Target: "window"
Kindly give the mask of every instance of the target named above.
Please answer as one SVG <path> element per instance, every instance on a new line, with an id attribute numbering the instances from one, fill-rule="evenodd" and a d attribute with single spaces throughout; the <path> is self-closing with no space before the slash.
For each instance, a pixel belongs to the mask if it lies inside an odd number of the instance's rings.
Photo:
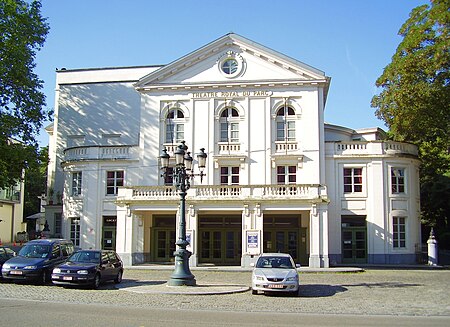
<path id="1" fill-rule="evenodd" d="M 405 248 L 406 246 L 406 218 L 404 217 L 393 217 L 393 247 L 396 248 Z"/>
<path id="2" fill-rule="evenodd" d="M 295 112 L 293 108 L 288 106 L 284 106 L 278 110 L 276 120 L 276 141 L 295 141 Z"/>
<path id="3" fill-rule="evenodd" d="M 60 257 L 60 250 L 61 252 L 60 245 L 58 244 L 54 244 L 52 250 L 52 258 L 56 258 Z"/>
<path id="4" fill-rule="evenodd" d="M 102 263 L 108 263 L 109 261 L 108 253 L 106 252 L 102 252 L 101 257 Z"/>
<path id="5" fill-rule="evenodd" d="M 78 217 L 71 219 L 70 236 L 71 241 L 73 242 L 74 246 L 79 246 L 80 244 L 80 218 Z"/>
<path id="6" fill-rule="evenodd" d="M 239 65 L 236 59 L 232 58 L 231 58 L 229 59 L 228 59 L 223 62 L 221 67 L 223 72 L 228 75 L 231 75 L 237 72 Z"/>
<path id="7" fill-rule="evenodd" d="M 296 166 L 277 166 L 277 184 L 295 184 L 296 182 Z"/>
<path id="8" fill-rule="evenodd" d="M 355 193 L 362 192 L 362 168 L 344 168 L 344 193 Z"/>
<path id="9" fill-rule="evenodd" d="M 121 134 L 102 134 L 102 138 L 104 142 L 104 144 L 107 144 L 112 145 L 119 144 L 120 140 Z"/>
<path id="10" fill-rule="evenodd" d="M 220 169 L 220 184 L 224 186 L 220 188 L 219 194 L 222 196 L 240 196 L 240 187 L 235 185 L 239 185 L 239 166 L 234 167 L 230 166 L 221 166 Z"/>
<path id="11" fill-rule="evenodd" d="M 179 109 L 170 109 L 166 117 L 166 130 L 165 143 L 176 143 L 180 142 L 184 140 L 184 113 Z"/>
<path id="12" fill-rule="evenodd" d="M 239 53 L 232 51 L 228 51 L 221 56 L 220 55 L 217 65 L 218 68 L 224 77 L 229 78 L 234 78 L 240 75 L 244 70 L 245 63 L 243 57 Z"/>
<path id="13" fill-rule="evenodd" d="M 57 235 L 61 235 L 62 231 L 62 213 L 54 213 L 54 217 L 55 225 L 54 223 L 55 234 Z"/>
<path id="14" fill-rule="evenodd" d="M 72 188 L 71 192 L 72 196 L 80 196 L 82 191 L 82 172 L 73 172 L 72 175 Z"/>
<path id="15" fill-rule="evenodd" d="M 122 171 L 108 171 L 107 174 L 107 185 L 106 194 L 109 195 L 117 195 L 118 193 L 118 188 L 122 186 L 124 186 L 124 172 Z"/>
<path id="16" fill-rule="evenodd" d="M 64 243 L 62 243 L 61 246 L 61 250 L 62 256 L 67 257 L 71 255 L 74 251 L 73 246 L 72 244 Z"/>
<path id="17" fill-rule="evenodd" d="M 406 192 L 405 191 L 405 170 L 402 168 L 391 168 L 391 190 L 393 194 L 397 194 Z"/>
<path id="18" fill-rule="evenodd" d="M 68 147 L 72 147 L 83 146 L 85 141 L 85 135 L 69 135 L 67 141 L 67 145 Z"/>
<path id="19" fill-rule="evenodd" d="M 220 119 L 220 142 L 239 142 L 239 113 L 235 108 L 227 107 L 222 111 Z"/>
<path id="20" fill-rule="evenodd" d="M 174 168 L 172 167 L 167 167 L 166 170 L 166 174 L 163 175 L 164 179 L 164 185 L 168 186 L 172 186 L 174 182 L 174 176 L 173 178 L 174 172 Z"/>
<path id="21" fill-rule="evenodd" d="M 239 185 L 239 167 L 221 167 L 220 171 L 221 175 L 220 177 L 221 183 L 221 185 Z"/>

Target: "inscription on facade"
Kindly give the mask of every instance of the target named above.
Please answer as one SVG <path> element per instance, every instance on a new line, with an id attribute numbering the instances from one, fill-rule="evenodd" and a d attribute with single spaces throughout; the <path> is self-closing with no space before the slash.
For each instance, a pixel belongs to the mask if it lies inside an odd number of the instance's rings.
<path id="1" fill-rule="evenodd" d="M 258 90 L 256 91 L 228 91 L 206 92 L 196 92 L 192 93 L 192 98 L 196 99 L 215 98 L 227 98 L 250 97 L 265 97 L 270 96 L 274 93 L 272 91 L 264 90 Z"/>

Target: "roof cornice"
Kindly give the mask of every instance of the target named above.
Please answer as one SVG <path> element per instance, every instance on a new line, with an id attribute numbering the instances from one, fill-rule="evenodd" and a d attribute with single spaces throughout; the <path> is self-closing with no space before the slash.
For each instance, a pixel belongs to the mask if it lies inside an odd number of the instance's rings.
<path id="1" fill-rule="evenodd" d="M 313 86 L 321 86 L 328 90 L 330 79 L 328 78 L 322 78 L 324 79 L 304 80 L 285 80 L 251 81 L 236 81 L 216 82 L 184 84 L 157 84 L 153 83 L 149 85 L 138 87 L 135 88 L 141 92 L 146 92 L 168 90 L 210 90 L 218 89 L 251 88 L 275 88 L 290 87 Z"/>

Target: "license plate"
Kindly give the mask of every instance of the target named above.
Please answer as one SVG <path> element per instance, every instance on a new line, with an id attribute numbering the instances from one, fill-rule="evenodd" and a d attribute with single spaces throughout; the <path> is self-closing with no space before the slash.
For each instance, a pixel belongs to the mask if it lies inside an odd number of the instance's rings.
<path id="1" fill-rule="evenodd" d="M 71 281 L 73 278 L 70 276 L 63 276 L 63 280 L 67 281 Z"/>
<path id="2" fill-rule="evenodd" d="M 268 288 L 283 288 L 284 286 L 280 284 L 270 284 L 269 283 Z"/>
<path id="3" fill-rule="evenodd" d="M 14 270 L 9 273 L 12 275 L 22 275 L 22 271 L 21 271 Z"/>

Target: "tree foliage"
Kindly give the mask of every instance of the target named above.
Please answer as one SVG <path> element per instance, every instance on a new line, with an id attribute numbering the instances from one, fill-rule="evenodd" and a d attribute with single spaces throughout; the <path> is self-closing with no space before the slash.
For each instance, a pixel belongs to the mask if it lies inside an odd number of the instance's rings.
<path id="1" fill-rule="evenodd" d="M 24 204 L 24 217 L 40 212 L 40 200 L 39 196 L 44 195 L 46 188 L 47 175 L 48 155 L 48 147 L 44 147 L 40 149 L 38 160 L 26 170 L 25 177 Z"/>
<path id="2" fill-rule="evenodd" d="M 41 91 L 43 83 L 33 71 L 36 65 L 35 60 L 36 52 L 42 48 L 49 29 L 45 19 L 41 15 L 40 11 L 41 5 L 40 1 L 6 0 L 0 0 L 0 154 L 0 189 L 15 184 L 22 176 L 22 171 L 32 162 L 36 161 L 38 156 L 38 148 L 36 138 L 44 121 L 51 119 L 51 112 L 45 109 L 45 96 Z M 14 140 L 19 142 L 10 142 Z"/>
<path id="3" fill-rule="evenodd" d="M 381 88 L 381 92 L 372 98 L 372 107 L 376 108 L 376 115 L 386 123 L 390 130 L 391 137 L 395 140 L 412 142 L 419 146 L 419 156 L 422 162 L 421 169 L 421 204 L 423 221 L 442 230 L 448 229 L 450 189 L 450 76 L 449 70 L 450 62 L 450 0 L 434 0 L 428 5 L 422 5 L 412 10 L 408 19 L 399 30 L 399 35 L 403 38 L 392 58 L 392 62 L 386 66 L 382 75 L 376 80 L 376 85 Z"/>

